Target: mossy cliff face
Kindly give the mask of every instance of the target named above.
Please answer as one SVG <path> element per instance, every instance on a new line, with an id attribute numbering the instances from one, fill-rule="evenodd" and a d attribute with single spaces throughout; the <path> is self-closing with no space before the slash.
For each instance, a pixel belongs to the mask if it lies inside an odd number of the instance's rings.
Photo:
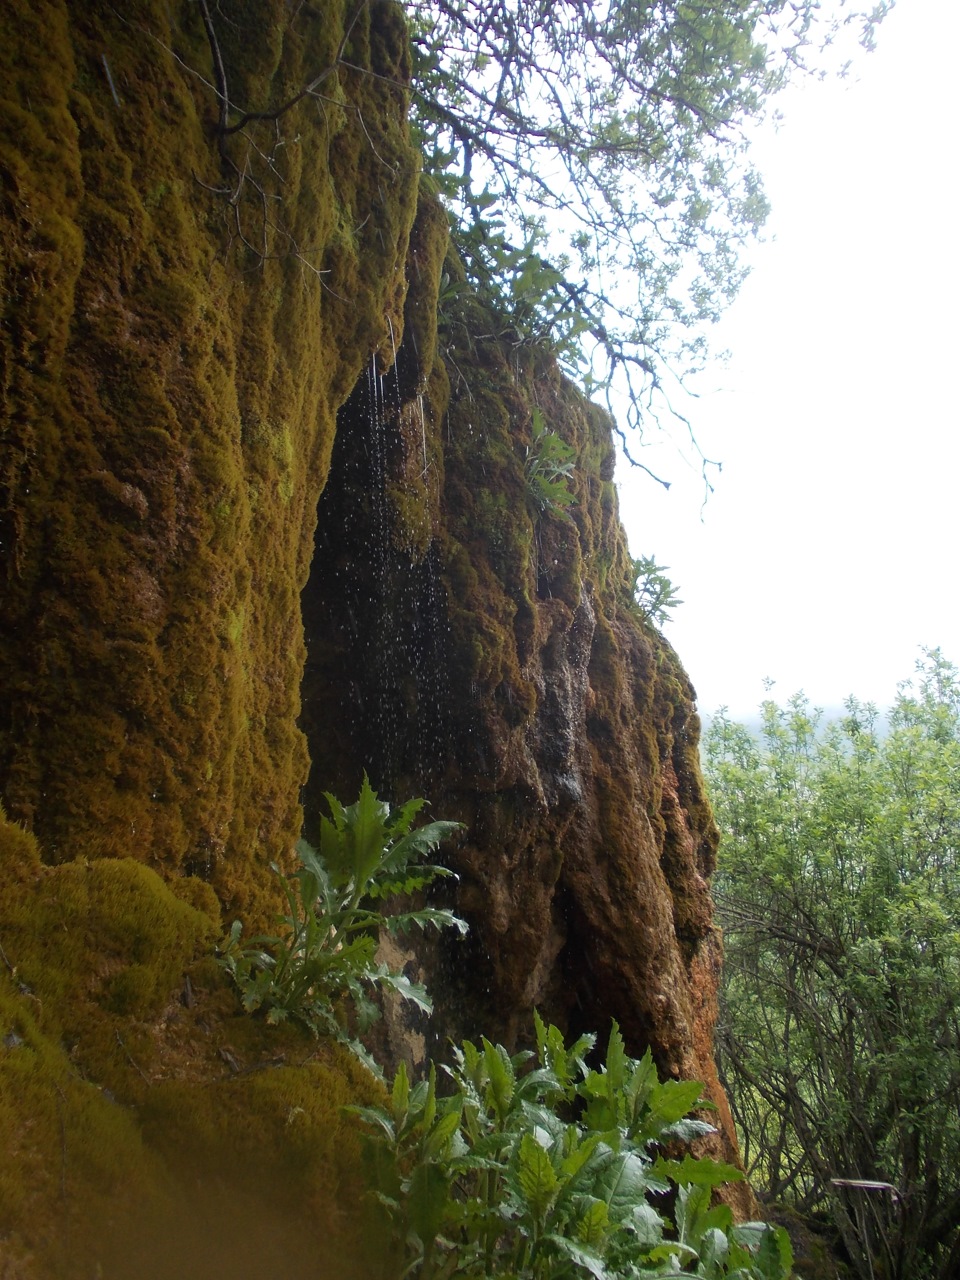
<path id="1" fill-rule="evenodd" d="M 298 790 L 308 763 L 297 720 L 303 649 L 298 596 L 308 571 L 317 501 L 326 479 L 338 410 L 372 352 L 402 334 L 403 268 L 416 197 L 417 160 L 406 125 L 407 44 L 401 11 L 390 3 L 288 6 L 279 0 L 211 6 L 234 122 L 241 112 L 279 107 L 326 70 L 317 92 L 271 120 L 218 140 L 217 66 L 197 3 L 77 4 L 47 2 L 16 6 L 3 17 L 0 158 L 2 253 L 0 524 L 0 796 L 9 814 L 37 832 L 47 858 L 130 854 L 172 872 L 191 871 L 211 880 L 222 900 L 249 919 L 273 912 L 269 860 L 284 856 L 299 829 Z M 333 66 L 346 32 L 345 61 L 376 74 Z"/>
<path id="2" fill-rule="evenodd" d="M 611 421 L 563 377 L 554 358 L 522 339 L 458 284 L 459 264 L 449 257 L 439 339 L 418 329 L 422 288 L 434 289 L 443 248 L 430 201 L 423 198 L 412 238 L 406 339 L 388 376 L 372 368 L 343 410 L 330 481 L 321 501 L 315 567 L 303 596 L 309 658 L 303 710 L 314 763 L 308 811 L 325 788 L 354 793 L 362 768 L 394 799 L 426 793 L 437 815 L 464 821 L 468 833 L 448 857 L 460 876 L 455 903 L 471 924 L 470 937 L 420 953 L 438 1005 L 429 1028 L 411 1027 L 401 1051 L 415 1051 L 420 1032 L 440 1055 L 446 1038 L 482 1033 L 515 1046 L 530 1041 L 534 1008 L 570 1031 L 605 1031 L 616 1017 L 633 1053 L 651 1046 L 662 1073 L 703 1080 L 720 1110 L 722 1132 L 711 1149 L 735 1159 L 734 1133 L 711 1055 L 721 948 L 708 888 L 718 838 L 700 778 L 695 695 L 673 649 L 633 606 L 631 563 L 617 509 Z M 571 507 L 542 509 L 526 475 L 534 443 L 534 412 L 575 451 Z M 745 1191 L 739 1208 L 755 1207 Z"/>
<path id="3" fill-rule="evenodd" d="M 240 1013 L 210 953 L 219 931 L 219 912 L 210 886 L 187 877 L 165 884 L 151 869 L 132 859 L 79 860 L 45 867 L 34 839 L 0 814 L 0 1273 L 9 1280 L 102 1276 L 107 1280 L 167 1280 L 228 1273 L 249 1280 L 280 1270 L 302 1280 L 363 1274 L 370 1233 L 363 1220 L 359 1134 L 340 1109 L 347 1103 L 382 1101 L 380 1087 L 351 1056 L 289 1029 L 270 1028 Z"/>
<path id="4" fill-rule="evenodd" d="M 69 5 L 48 0 L 4 16 L 0 121 L 0 413 L 0 1129 L 14 1138 L 0 1155 L 0 1258 L 13 1277 L 183 1275 L 211 1238 L 234 1275 L 309 1274 L 335 1216 L 358 1197 L 357 1137 L 338 1107 L 376 1092 L 341 1055 L 241 1016 L 208 957 L 224 921 L 271 922 L 280 902 L 268 863 L 290 859 L 304 783 L 308 826 L 325 788 L 352 800 L 363 769 L 394 799 L 427 793 L 437 816 L 465 821 L 465 838 L 450 853 L 471 938 L 422 955 L 439 1000 L 431 1044 L 462 1034 L 523 1042 L 535 1007 L 573 1032 L 620 1022 L 634 1053 L 651 1044 L 662 1070 L 715 1082 L 710 1051 L 719 953 L 707 886 L 716 838 L 700 783 L 693 693 L 671 648 L 631 610 L 629 558 L 617 516 L 610 423 L 563 379 L 555 363 L 471 298 L 446 251 L 446 216 L 418 184 L 406 118 L 409 57 L 400 9 L 385 0 L 210 5 L 213 44 L 197 2 Z M 535 412 L 574 449 L 573 507 L 541 510 L 525 477 Z M 225 91 L 233 110 L 268 115 L 227 134 L 218 126 Z M 324 1256 L 357 1260 L 337 1237 Z"/>
<path id="5" fill-rule="evenodd" d="M 360 1201 L 358 1137 L 339 1107 L 378 1096 L 376 1084 L 345 1054 L 243 1016 L 211 957 L 225 921 L 271 922 L 280 903 L 268 862 L 287 860 L 300 827 L 299 790 L 308 773 L 305 743 L 297 724 L 303 651 L 299 604 L 340 408 L 373 352 L 401 339 L 408 236 L 415 210 L 418 161 L 406 126 L 408 55 L 402 12 L 393 3 L 328 0 L 321 6 L 227 0 L 208 5 L 233 112 L 267 110 L 285 104 L 309 81 L 319 90 L 273 119 L 218 138 L 217 62 L 197 2 L 39 3 L 7 6 L 0 22 L 0 1073 L 0 1273 L 9 1280 L 70 1276 L 145 1277 L 360 1274 L 356 1221 L 344 1213 Z"/>

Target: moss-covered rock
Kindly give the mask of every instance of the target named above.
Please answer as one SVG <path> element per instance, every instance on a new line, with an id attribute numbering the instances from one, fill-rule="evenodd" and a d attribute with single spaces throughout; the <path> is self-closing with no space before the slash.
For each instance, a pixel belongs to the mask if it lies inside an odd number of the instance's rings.
<path id="1" fill-rule="evenodd" d="M 642 618 L 633 601 L 633 568 L 616 505 L 612 423 L 565 378 L 552 354 L 517 338 L 465 285 L 457 258 L 449 255 L 439 338 L 415 334 L 409 317 L 394 380 L 372 371 L 343 411 L 331 476 L 321 503 L 314 568 L 303 596 L 310 657 L 303 706 L 314 768 L 307 800 L 318 807 L 323 788 L 353 795 L 364 767 L 394 800 L 426 793 L 440 816 L 462 820 L 468 834 L 448 856 L 459 875 L 456 906 L 471 924 L 471 936 L 420 950 L 437 1006 L 426 1041 L 440 1055 L 448 1038 L 484 1034 L 514 1046 L 530 1039 L 534 1009 L 571 1032 L 601 1031 L 616 1017 L 634 1054 L 651 1046 L 662 1073 L 702 1079 L 719 1107 L 723 1133 L 713 1151 L 735 1159 L 733 1128 L 712 1060 L 712 1038 L 721 950 L 709 893 L 717 836 L 700 775 L 694 693 L 671 645 Z M 545 504 L 528 476 L 537 426 L 560 437 L 574 453 L 570 506 Z M 434 280 L 443 247 L 423 198 L 412 243 L 432 246 Z M 425 1028 L 415 1025 L 394 1049 L 414 1053 Z M 419 359 L 421 349 L 438 353 L 432 368 Z M 744 1191 L 740 1210 L 755 1207 Z"/>
<path id="2" fill-rule="evenodd" d="M 309 566 L 317 504 L 329 469 L 337 411 L 372 354 L 402 341 L 409 231 L 415 214 L 419 161 L 406 124 L 409 53 L 401 7 L 387 0 L 209 5 L 217 49 L 191 0 L 123 5 L 45 0 L 3 13 L 0 58 L 0 802 L 0 1154 L 0 1269 L 6 1277 L 177 1277 L 225 1269 L 235 1275 L 356 1273 L 351 1212 L 359 1201 L 356 1139 L 339 1106 L 380 1095 L 354 1061 L 301 1035 L 243 1018 L 212 959 L 221 903 L 252 926 L 273 922 L 279 898 L 269 862 L 286 860 L 300 826 L 299 791 L 308 767 L 298 716 L 304 650 L 298 596 Z M 245 113 L 284 111 L 226 134 L 221 130 L 218 59 L 230 94 L 229 127 Z M 314 81 L 322 90 L 283 107 Z"/>
<path id="3" fill-rule="evenodd" d="M 123 15 L 113 5 L 47 1 L 5 14 L 0 142 L 2 240 L 0 566 L 4 603 L 0 636 L 0 794 L 9 812 L 37 832 L 50 859 L 126 854 L 177 873 L 190 870 L 213 881 L 222 900 L 252 919 L 271 912 L 270 860 L 284 856 L 299 828 L 298 791 L 308 763 L 297 721 L 303 650 L 298 598 L 309 565 L 316 508 L 329 466 L 337 410 L 372 352 L 402 338 L 407 243 L 415 208 L 418 161 L 405 123 L 409 57 L 401 10 L 385 0 L 362 6 L 227 5 L 212 15 L 236 124 L 241 113 L 279 107 L 325 71 L 322 97 L 309 95 L 278 117 L 220 138 L 213 54 L 197 4 L 143 4 Z M 348 26 L 347 67 L 333 65 Z"/>
<path id="4" fill-rule="evenodd" d="M 727 1121 L 710 1054 L 720 949 L 708 892 L 716 836 L 699 776 L 694 694 L 670 645 L 631 608 L 631 563 L 617 513 L 610 419 L 564 379 L 554 357 L 511 330 L 466 287 L 441 207 L 422 186 L 406 119 L 410 57 L 401 8 L 390 0 L 307 4 L 141 0 L 134 6 L 43 0 L 4 15 L 0 58 L 0 788 L 0 1088 L 0 1244 L 14 1276 L 175 1276 L 207 1256 L 241 1276 L 355 1263 L 358 1147 L 339 1106 L 377 1093 L 353 1062 L 290 1031 L 241 1017 L 210 955 L 222 910 L 255 932 L 279 906 L 269 863 L 288 859 L 306 796 L 309 817 L 325 788 L 352 797 L 363 770 L 395 801 L 423 792 L 468 831 L 453 857 L 471 937 L 423 953 L 439 1001 L 432 1039 L 481 1032 L 513 1044 L 529 1036 L 533 1008 L 572 1032 L 620 1020 L 632 1053 L 651 1045 L 662 1070 L 705 1079 Z M 528 475 L 536 422 L 574 450 L 570 507 L 545 506 Z"/>
<path id="5" fill-rule="evenodd" d="M 10 1275 L 45 1280 L 49 1277 L 149 1277 L 172 1280 L 229 1262 L 233 1274 L 253 1277 L 274 1266 L 293 1276 L 354 1275 L 366 1249 L 358 1133 L 341 1107 L 382 1099 L 382 1090 L 353 1057 L 291 1028 L 276 1029 L 242 1014 L 212 957 L 212 940 L 218 933 L 217 905 L 208 886 L 183 880 L 170 886 L 141 862 L 107 859 L 44 866 L 32 836 L 0 814 L 0 1177 L 0 1255 Z"/>

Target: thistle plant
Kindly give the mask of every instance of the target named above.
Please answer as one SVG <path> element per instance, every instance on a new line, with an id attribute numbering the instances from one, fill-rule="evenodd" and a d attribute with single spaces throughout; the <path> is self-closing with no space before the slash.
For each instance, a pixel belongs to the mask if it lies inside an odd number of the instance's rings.
<path id="1" fill-rule="evenodd" d="M 688 1113 L 706 1107 L 699 1082 L 660 1081 L 649 1051 L 640 1060 L 627 1056 L 619 1030 L 614 1023 L 602 1068 L 587 1066 L 595 1037 L 582 1036 L 568 1048 L 560 1031 L 536 1018 L 537 1052 L 513 1055 L 486 1040 L 456 1047 L 445 1097 L 438 1094 L 435 1068 L 427 1080 L 411 1085 L 404 1066 L 397 1072 L 387 1106 L 348 1108 L 365 1123 L 377 1200 L 386 1211 L 394 1235 L 390 1272 L 423 1280 L 505 1276 L 517 1280 L 633 1280 L 643 1276 L 702 1277 L 706 1280 L 787 1280 L 793 1263 L 786 1233 L 761 1223 L 734 1226 L 730 1208 L 710 1203 L 714 1187 L 743 1177 L 738 1168 L 705 1158 L 667 1159 L 660 1149 L 713 1132 L 710 1124 Z M 650 1198 L 674 1194 L 672 1222 Z"/>
<path id="2" fill-rule="evenodd" d="M 559 511 L 573 504 L 575 500 L 569 488 L 569 481 L 573 475 L 575 455 L 574 449 L 555 432 L 547 428 L 542 413 L 538 408 L 533 408 L 532 443 L 526 450 L 525 475 L 529 495 L 541 514 L 550 511 Z"/>
<path id="3" fill-rule="evenodd" d="M 372 995 L 378 990 L 391 990 L 429 1014 L 433 1010 L 425 988 L 375 958 L 381 929 L 398 936 L 415 927 L 455 928 L 464 935 L 468 925 L 451 911 L 426 905 L 383 911 L 380 904 L 406 899 L 452 873 L 441 865 L 422 860 L 462 826 L 458 823 L 439 821 L 414 829 L 412 824 L 426 801 L 413 799 L 395 811 L 373 791 L 365 774 L 358 801 L 348 807 L 326 792 L 331 817 L 321 817 L 318 849 L 301 839 L 296 848 L 301 866 L 289 877 L 272 865 L 281 881 L 287 908 L 279 934 L 258 936 L 243 944 L 241 921 L 235 920 L 219 951 L 219 962 L 237 984 L 245 1011 L 262 1014 L 273 1025 L 292 1018 L 318 1034 L 329 1034 L 346 1043 L 372 1066 L 355 1033 L 365 1031 L 380 1012 Z"/>
<path id="4" fill-rule="evenodd" d="M 677 597 L 677 589 L 666 575 L 667 567 L 657 564 L 653 557 L 642 556 L 632 561 L 633 581 L 632 600 L 643 621 L 660 627 L 670 620 L 668 612 L 684 602 Z"/>

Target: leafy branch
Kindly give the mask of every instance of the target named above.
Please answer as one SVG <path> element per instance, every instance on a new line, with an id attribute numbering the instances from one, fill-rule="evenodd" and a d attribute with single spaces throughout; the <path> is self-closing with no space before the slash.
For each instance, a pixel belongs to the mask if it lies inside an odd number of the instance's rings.
<path id="1" fill-rule="evenodd" d="M 414 56 L 412 102 L 428 171 L 453 211 L 453 238 L 472 282 L 510 311 L 515 271 L 509 255 L 526 253 L 541 275 L 535 323 L 592 390 L 616 388 L 614 399 L 640 431 L 676 417 L 667 392 L 707 358 L 706 331 L 736 295 L 744 278 L 743 251 L 764 224 L 768 209 L 761 183 L 747 156 L 747 126 L 768 113 L 773 97 L 796 75 L 817 74 L 826 48 L 859 25 L 861 42 L 868 46 L 890 3 L 850 4 L 836 17 L 814 0 L 708 0 L 696 5 L 615 0 L 599 8 L 586 0 L 520 6 L 481 0 L 408 0 Z"/>

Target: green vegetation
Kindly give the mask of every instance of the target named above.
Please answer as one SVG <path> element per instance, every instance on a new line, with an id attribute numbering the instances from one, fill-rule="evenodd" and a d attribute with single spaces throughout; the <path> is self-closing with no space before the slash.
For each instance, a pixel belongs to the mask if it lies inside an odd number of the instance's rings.
<path id="1" fill-rule="evenodd" d="M 386 1211 L 381 1275 L 514 1277 L 518 1280 L 699 1276 L 709 1280 L 788 1280 L 793 1260 L 785 1233 L 757 1222 L 735 1227 L 729 1206 L 711 1203 L 714 1189 L 744 1176 L 738 1168 L 688 1154 L 677 1160 L 677 1147 L 712 1132 L 712 1125 L 688 1113 L 708 1108 L 699 1082 L 659 1081 L 649 1049 L 641 1060 L 629 1057 L 615 1023 L 601 1070 L 587 1065 L 596 1038 L 586 1034 L 567 1048 L 560 1031 L 536 1018 L 537 1052 L 510 1053 L 485 1039 L 454 1048 L 447 1096 L 438 1096 L 436 1067 L 413 1087 L 402 1064 L 385 1105 L 349 1105 L 345 1110 L 366 1123 L 368 1168 L 377 1201 Z M 412 831 L 411 826 L 424 801 L 411 801 L 394 814 L 364 779 L 358 802 L 346 808 L 328 793 L 331 818 L 321 818 L 319 850 L 300 842 L 301 867 L 284 884 L 288 907 L 285 933 L 241 945 L 241 924 L 235 921 L 219 959 L 238 987 L 247 1012 L 265 1011 L 267 1023 L 296 1022 L 347 1043 L 378 1075 L 380 1070 L 355 1037 L 377 1012 L 365 989 L 385 986 L 430 1011 L 426 992 L 374 960 L 380 928 L 400 932 L 411 925 L 466 928 L 452 913 L 427 907 L 386 915 L 369 904 L 424 889 L 446 869 L 420 861 L 460 824 L 439 821 Z M 345 997 L 353 1006 L 349 1021 L 343 1007 Z"/>
<path id="2" fill-rule="evenodd" d="M 421 798 L 407 802 L 397 813 L 377 797 L 365 774 L 357 803 L 347 806 L 325 792 L 332 818 L 321 817 L 319 850 L 301 840 L 297 847 L 301 867 L 290 877 L 281 876 L 288 909 L 282 935 L 261 935 L 242 946 L 242 922 L 235 920 L 218 957 L 236 984 L 247 1012 L 263 1011 L 269 1024 L 295 1019 L 315 1033 L 333 1034 L 371 1063 L 353 1031 L 366 1029 L 379 1013 L 367 990 L 380 988 L 393 991 L 429 1013 L 432 1009 L 425 989 L 375 958 L 381 928 L 396 936 L 415 926 L 453 927 L 465 934 L 467 925 L 449 910 L 426 906 L 386 914 L 373 904 L 420 892 L 437 879 L 453 874 L 443 866 L 423 863 L 421 859 L 461 826 L 456 822 L 435 822 L 411 831 L 412 822 L 425 803 Z M 344 1001 L 354 1014 L 351 1023 Z"/>
<path id="3" fill-rule="evenodd" d="M 880 733 L 875 708 L 850 699 L 844 719 L 825 726 L 800 694 L 784 708 L 765 702 L 761 740 L 720 714 L 706 735 L 706 768 L 724 838 L 715 889 L 726 940 L 727 966 L 716 1052 L 743 1140 L 748 1172 L 760 1192 L 836 1221 L 858 1275 L 893 1280 L 956 1276 L 960 1260 L 960 687 L 957 669 L 934 650 L 919 664 L 916 682 L 902 684 L 886 733 Z M 831 1180 L 885 1185 L 836 1186 Z"/>
<path id="4" fill-rule="evenodd" d="M 630 396 L 631 425 L 637 426 L 662 403 L 658 395 L 666 372 L 682 376 L 706 358 L 705 329 L 735 296 L 744 276 L 742 250 L 762 225 L 768 208 L 759 177 L 747 159 L 746 128 L 769 112 L 771 99 L 792 77 L 828 65 L 825 48 L 850 36 L 868 46 L 891 0 L 826 8 L 816 0 L 711 0 L 696 4 L 612 1 L 599 9 L 587 0 L 531 5 L 488 4 L 485 0 L 406 0 L 413 42 L 412 105 L 428 172 L 454 211 L 453 237 L 472 283 L 496 305 L 515 342 L 550 340 L 591 387 L 608 384 L 615 373 Z M 828 60 L 843 62 L 834 47 Z"/>
<path id="5" fill-rule="evenodd" d="M 397 338 L 408 273 L 426 282 L 415 337 L 425 374 L 432 370 L 430 284 L 439 274 L 446 224 L 435 217 L 408 256 L 419 165 L 405 125 L 406 38 L 399 5 L 268 6 L 231 15 L 214 5 L 140 5 L 134 15 L 52 1 L 12 12 L 6 25 L 5 277 L 11 312 L 2 343 L 16 393 L 1 515 L 5 564 L 3 798 L 13 816 L 39 833 L 44 859 L 23 827 L 2 821 L 0 1123 L 0 1252 L 9 1269 L 47 1275 L 186 1275 L 200 1268 L 189 1246 L 217 1251 L 212 1271 L 263 1273 L 246 1254 L 305 1252 L 323 1274 L 357 1199 L 356 1127 L 339 1106 L 379 1099 L 378 1085 L 332 1037 L 314 1044 L 304 1026 L 346 1036 L 361 1022 L 372 982 L 393 980 L 371 961 L 374 929 L 400 926 L 387 912 L 391 893 L 426 886 L 420 864 L 384 869 L 389 841 L 349 841 L 349 809 L 330 819 L 345 858 L 373 849 L 373 877 L 338 880 L 322 850 L 302 850 L 301 870 L 285 881 L 286 925 L 255 947 L 231 932 L 234 972 L 258 1017 L 245 1016 L 210 948 L 222 931 L 217 900 L 260 933 L 279 899 L 270 859 L 285 859 L 301 822 L 297 798 L 308 764 L 298 721 L 304 652 L 299 603 L 334 438 L 334 418 L 373 350 Z M 605 419 L 567 390 L 549 359 L 509 353 L 475 416 L 494 482 L 509 472 L 503 545 L 530 546 L 517 444 L 494 420 L 529 421 L 506 376 L 523 378 L 563 437 L 578 444 L 577 507 L 569 520 L 544 520 L 557 544 L 554 598 L 575 606 L 590 557 L 606 552 L 618 583 L 625 557 L 606 464 L 610 453 Z M 481 616 L 471 635 L 520 737 L 534 717 L 536 688 L 522 673 L 516 642 L 532 592 L 510 580 L 461 595 L 459 609 Z M 687 696 L 671 677 L 653 688 L 657 727 L 643 726 L 654 780 L 659 733 Z M 519 339 L 538 331 L 521 313 L 553 271 L 527 260 L 512 288 Z M 428 424 L 440 441 L 446 376 L 438 369 L 416 430 L 426 477 Z M 102 1267 L 104 1240 L 122 1217 L 142 1253 Z M 162 1212 L 155 1238 L 187 1260 L 164 1266 L 150 1248 L 150 1215 Z M 291 98 L 333 64 L 325 100 Z M 616 776 L 605 790 L 614 814 L 636 798 Z M 609 678 L 602 697 L 625 709 L 632 686 Z M 332 1005 L 310 1009 L 325 981 Z M 464 544 L 461 572 L 479 577 Z M 614 635 L 598 609 L 604 644 Z"/>
<path id="6" fill-rule="evenodd" d="M 575 450 L 555 432 L 547 428 L 541 411 L 535 407 L 532 412 L 532 442 L 526 451 L 525 474 L 528 492 L 539 513 L 558 511 L 574 503 L 575 499 L 567 486 L 574 469 Z"/>
<path id="7" fill-rule="evenodd" d="M 136 1276 L 168 1280 L 226 1270 L 235 1276 L 271 1273 L 281 1239 L 285 1275 L 298 1280 L 317 1276 L 353 1280 L 358 1271 L 331 1265 L 339 1253 L 356 1258 L 362 1224 L 338 1211 L 361 1197 L 361 1161 L 356 1123 L 342 1113 L 344 1104 L 379 1101 L 383 1089 L 349 1052 L 331 1040 L 315 1045 L 293 1024 L 276 1028 L 244 1015 L 210 951 L 222 925 L 211 887 L 188 877 L 168 882 L 134 859 L 90 858 L 48 866 L 34 837 L 0 812 L 0 1272 L 20 1280 L 65 1280 L 96 1275 L 112 1280 Z"/>
<path id="8" fill-rule="evenodd" d="M 677 589 L 666 575 L 667 567 L 656 564 L 654 557 L 640 557 L 631 561 L 634 580 L 633 601 L 637 607 L 643 620 L 661 627 L 670 620 L 668 612 L 684 602 L 677 597 Z"/>
<path id="9" fill-rule="evenodd" d="M 639 1061 L 628 1056 L 615 1023 L 602 1070 L 587 1066 L 595 1037 L 583 1036 L 567 1048 L 559 1030 L 536 1019 L 537 1052 L 510 1056 L 500 1044 L 466 1042 L 454 1051 L 454 1067 L 445 1069 L 453 1092 L 438 1097 L 435 1074 L 411 1088 L 404 1067 L 396 1073 L 388 1106 L 355 1108 L 369 1128 L 368 1154 L 379 1197 L 390 1219 L 393 1258 L 387 1273 L 430 1278 L 498 1276 L 526 1280 L 565 1280 L 589 1276 L 604 1280 L 643 1276 L 726 1278 L 730 1280 L 787 1280 L 792 1261 L 786 1234 L 757 1222 L 734 1228 L 731 1210 L 721 1203 L 710 1207 L 712 1189 L 743 1175 L 731 1166 L 686 1155 L 678 1161 L 650 1149 L 692 1140 L 712 1127 L 687 1113 L 703 1105 L 698 1082 L 659 1081 L 649 1052 Z M 661 1211 L 673 1189 L 672 1225 Z"/>

